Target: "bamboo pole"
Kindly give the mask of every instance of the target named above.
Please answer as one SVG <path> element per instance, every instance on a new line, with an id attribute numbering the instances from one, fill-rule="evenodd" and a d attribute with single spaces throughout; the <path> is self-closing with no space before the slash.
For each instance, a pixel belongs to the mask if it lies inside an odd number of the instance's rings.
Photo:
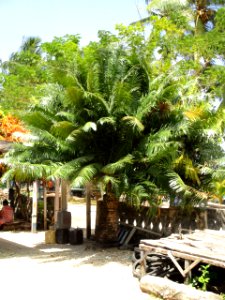
<path id="1" fill-rule="evenodd" d="M 31 229 L 32 233 L 36 233 L 37 231 L 37 221 L 38 205 L 38 182 L 36 179 L 33 183 L 33 193 L 32 210 L 32 224 Z"/>

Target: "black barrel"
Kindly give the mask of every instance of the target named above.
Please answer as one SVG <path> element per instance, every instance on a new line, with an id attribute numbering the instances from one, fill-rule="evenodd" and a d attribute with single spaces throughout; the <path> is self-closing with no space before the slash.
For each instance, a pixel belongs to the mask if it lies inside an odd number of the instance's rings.
<path id="1" fill-rule="evenodd" d="M 69 243 L 69 229 L 56 229 L 56 243 L 59 244 L 65 244 Z"/>
<path id="2" fill-rule="evenodd" d="M 80 228 L 75 228 L 77 229 L 71 228 L 69 231 L 69 243 L 72 245 L 78 245 L 83 243 L 83 230 Z"/>

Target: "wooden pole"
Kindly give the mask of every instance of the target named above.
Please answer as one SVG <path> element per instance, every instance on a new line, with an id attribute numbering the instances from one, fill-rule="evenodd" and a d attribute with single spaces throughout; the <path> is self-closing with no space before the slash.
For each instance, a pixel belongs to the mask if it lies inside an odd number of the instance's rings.
<path id="1" fill-rule="evenodd" d="M 89 184 L 86 184 L 86 238 L 89 239 L 90 239 L 91 235 L 91 183 L 87 183 Z"/>
<path id="2" fill-rule="evenodd" d="M 43 193 L 44 209 L 44 230 L 47 230 L 47 194 L 46 185 L 47 184 L 43 183 Z"/>
<path id="3" fill-rule="evenodd" d="M 68 196 L 69 185 L 67 181 L 66 180 L 62 180 L 61 183 L 61 206 L 62 210 L 67 210 L 68 198 L 69 194 Z"/>
<path id="4" fill-rule="evenodd" d="M 37 221 L 38 205 L 38 182 L 36 179 L 33 183 L 33 193 L 32 210 L 32 222 L 31 231 L 34 233 L 38 232 L 37 231 Z"/>
<path id="5" fill-rule="evenodd" d="M 60 192 L 60 181 L 61 180 L 57 179 L 55 181 L 55 192 L 54 207 L 54 224 L 58 223 L 57 222 L 57 216 L 58 212 L 60 209 L 59 190 Z"/>

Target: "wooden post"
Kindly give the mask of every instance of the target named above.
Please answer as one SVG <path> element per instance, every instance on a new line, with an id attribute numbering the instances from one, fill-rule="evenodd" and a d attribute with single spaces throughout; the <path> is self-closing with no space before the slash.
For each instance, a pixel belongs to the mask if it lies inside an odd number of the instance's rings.
<path id="1" fill-rule="evenodd" d="M 87 183 L 89 184 L 86 184 L 86 238 L 89 239 L 90 239 L 91 235 L 91 183 Z"/>
<path id="2" fill-rule="evenodd" d="M 187 284 L 189 284 L 191 279 L 192 273 L 190 269 L 189 273 L 188 271 L 185 277 L 184 283 Z M 190 261 L 189 260 L 185 260 L 184 263 L 184 268 L 185 270 L 189 268 L 190 264 Z"/>
<path id="3" fill-rule="evenodd" d="M 68 198 L 69 194 L 68 196 L 69 187 L 68 189 L 69 185 L 68 182 L 64 180 L 62 180 L 61 183 L 61 209 L 63 210 L 67 210 Z"/>
<path id="4" fill-rule="evenodd" d="M 31 231 L 34 233 L 38 232 L 37 231 L 37 221 L 38 205 L 38 182 L 36 179 L 33 183 L 33 193 L 32 210 L 32 222 Z"/>
<path id="5" fill-rule="evenodd" d="M 57 216 L 58 212 L 60 209 L 59 190 L 60 192 L 60 181 L 61 180 L 57 179 L 55 181 L 55 192 L 54 207 L 54 224 L 58 223 L 57 222 Z"/>
<path id="6" fill-rule="evenodd" d="M 44 230 L 47 230 L 47 194 L 46 185 L 47 184 L 43 183 L 43 193 L 44 209 Z"/>

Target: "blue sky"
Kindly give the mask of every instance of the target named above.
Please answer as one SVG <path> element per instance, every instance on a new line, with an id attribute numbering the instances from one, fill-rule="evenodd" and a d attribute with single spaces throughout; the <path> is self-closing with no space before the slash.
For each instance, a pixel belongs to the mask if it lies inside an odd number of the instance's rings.
<path id="1" fill-rule="evenodd" d="M 80 34 L 82 38 L 81 44 L 86 44 L 91 40 L 96 40 L 98 30 L 108 30 L 114 33 L 115 25 L 122 23 L 126 25 L 145 16 L 145 0 L 54 0 L 0 0 L 0 59 L 7 60 L 12 52 L 18 51 L 23 39 L 29 36 L 38 36 L 44 41 L 51 41 L 56 36 L 63 36 L 66 34 Z"/>

